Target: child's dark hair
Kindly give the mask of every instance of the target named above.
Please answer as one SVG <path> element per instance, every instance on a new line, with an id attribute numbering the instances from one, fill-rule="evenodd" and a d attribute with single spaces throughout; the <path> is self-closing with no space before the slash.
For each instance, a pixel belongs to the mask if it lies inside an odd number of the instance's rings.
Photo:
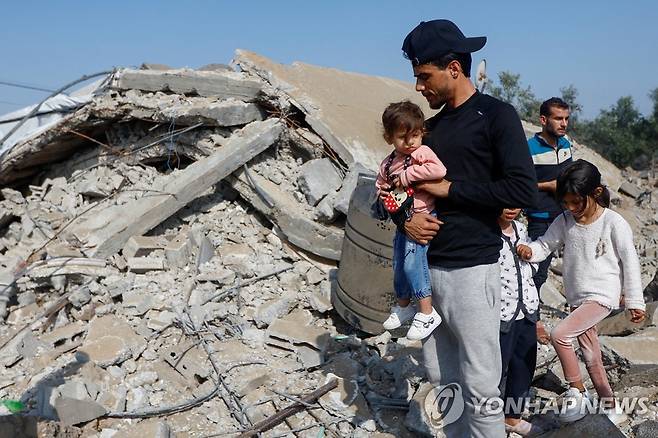
<path id="1" fill-rule="evenodd" d="M 407 100 L 389 104 L 382 115 L 382 123 L 384 131 L 384 137 L 389 139 L 399 131 L 404 131 L 406 135 L 418 130 L 424 133 L 424 114 L 419 106 Z"/>
<path id="2" fill-rule="evenodd" d="M 585 160 L 579 159 L 561 172 L 557 179 L 556 196 L 560 200 L 564 198 L 567 193 L 578 195 L 583 198 L 589 196 L 593 197 L 598 204 L 606 208 L 610 206 L 610 191 L 601 182 L 601 175 L 597 167 L 593 164 Z M 602 192 L 598 195 L 595 190 L 602 187 Z"/>

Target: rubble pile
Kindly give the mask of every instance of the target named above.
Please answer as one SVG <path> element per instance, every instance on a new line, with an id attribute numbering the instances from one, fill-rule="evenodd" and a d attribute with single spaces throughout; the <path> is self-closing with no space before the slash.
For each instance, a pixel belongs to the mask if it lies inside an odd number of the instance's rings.
<path id="1" fill-rule="evenodd" d="M 115 71 L 103 91 L 52 127 L 17 143 L 0 158 L 0 397 L 20 401 L 26 408 L 18 415 L 0 415 L 0 436 L 196 437 L 207 436 L 432 436 L 441 432 L 430 427 L 423 405 L 430 387 L 425 378 L 419 342 L 359 331 L 344 322 L 331 305 L 349 201 L 359 173 L 371 172 L 386 153 L 377 122 L 385 103 L 406 98 L 419 99 L 405 83 L 298 64 L 286 68 L 249 52 L 237 52 L 238 71 L 217 64 L 196 70 L 150 66 Z M 601 326 L 605 359 L 619 394 L 650 397 L 650 412 L 636 415 L 620 432 L 641 437 L 656 419 L 658 360 L 652 347 L 656 305 L 649 304 L 649 320 L 639 328 L 624 321 L 621 314 L 610 317 Z M 658 199 L 652 176 L 617 169 L 592 154 L 616 193 L 615 205 L 634 226 L 649 298 L 656 297 L 656 239 Z M 545 401 L 559 394 L 565 385 L 553 348 L 541 347 L 534 397 Z M 557 264 L 545 288 L 543 312 L 548 325 L 565 315 Z M 594 153 L 581 146 L 574 153 L 583 157 Z M 368 265 L 364 260 L 363 281 L 368 281 Z"/>

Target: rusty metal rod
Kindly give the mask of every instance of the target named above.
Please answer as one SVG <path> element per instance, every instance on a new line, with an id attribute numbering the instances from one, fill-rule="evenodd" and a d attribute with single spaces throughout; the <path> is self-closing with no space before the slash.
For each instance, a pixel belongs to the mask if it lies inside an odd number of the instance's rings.
<path id="1" fill-rule="evenodd" d="M 301 398 L 300 402 L 296 402 L 287 407 L 253 426 L 252 429 L 243 432 L 236 438 L 248 438 L 256 436 L 261 433 L 271 429 L 279 424 L 289 417 L 305 409 L 306 405 L 314 403 L 318 398 L 337 387 L 338 383 L 338 379 L 333 379 L 328 383 Z"/>

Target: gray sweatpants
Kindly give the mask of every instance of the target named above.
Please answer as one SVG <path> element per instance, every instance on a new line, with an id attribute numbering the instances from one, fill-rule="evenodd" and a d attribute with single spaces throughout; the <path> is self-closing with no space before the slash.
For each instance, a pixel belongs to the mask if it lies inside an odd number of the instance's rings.
<path id="1" fill-rule="evenodd" d="M 461 387 L 464 400 L 464 412 L 458 420 L 444 427 L 444 432 L 448 438 L 461 438 L 465 437 L 492 438 L 505 437 L 503 412 L 493 413 L 477 409 L 482 400 L 500 396 L 498 386 L 501 376 L 501 357 L 499 339 L 501 282 L 498 263 L 465 268 L 450 269 L 430 266 L 432 286 L 432 304 L 442 317 L 444 322 L 423 342 L 424 363 L 430 381 L 434 386 L 458 383 Z M 480 401 L 474 403 L 473 398 Z"/>

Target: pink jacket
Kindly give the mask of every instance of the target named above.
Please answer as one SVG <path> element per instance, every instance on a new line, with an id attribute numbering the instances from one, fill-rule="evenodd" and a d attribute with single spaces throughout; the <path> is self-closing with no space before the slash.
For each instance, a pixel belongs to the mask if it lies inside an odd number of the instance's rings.
<path id="1" fill-rule="evenodd" d="M 415 182 L 437 180 L 444 178 L 446 174 L 446 168 L 433 151 L 428 146 L 422 145 L 411 153 L 411 161 L 408 167 L 404 170 L 404 164 L 406 156 L 396 152 L 390 167 L 389 171 L 392 176 L 399 174 L 402 184 L 406 187 L 412 186 Z M 434 204 L 435 200 L 434 196 L 421 190 L 414 193 L 414 212 L 429 213 L 434 209 Z M 376 182 L 378 193 L 389 187 L 389 183 L 386 173 L 386 166 L 390 157 L 388 155 L 381 163 Z"/>

